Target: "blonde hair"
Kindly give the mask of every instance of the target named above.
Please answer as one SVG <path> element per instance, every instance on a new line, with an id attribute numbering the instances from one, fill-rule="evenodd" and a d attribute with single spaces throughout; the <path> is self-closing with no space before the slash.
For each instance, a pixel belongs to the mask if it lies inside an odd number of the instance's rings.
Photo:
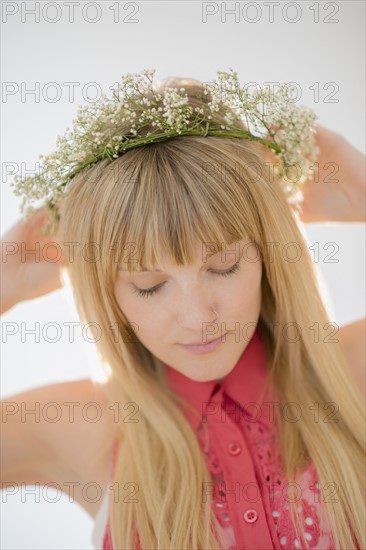
<path id="1" fill-rule="evenodd" d="M 138 487 L 138 503 L 112 500 L 111 529 L 114 549 L 136 548 L 136 531 L 142 548 L 207 549 L 224 548 L 219 526 L 209 499 L 203 503 L 201 487 L 211 478 L 194 431 L 180 408 L 181 400 L 168 388 L 162 363 L 143 346 L 129 325 L 114 296 L 114 286 L 118 265 L 130 252 L 140 265 L 151 268 L 155 260 L 163 264 L 161 252 L 164 248 L 178 266 L 188 264 L 195 259 L 194 236 L 201 241 L 218 243 L 219 249 L 247 237 L 258 246 L 264 266 L 261 285 L 262 301 L 259 322 L 264 338 L 269 376 L 275 386 L 281 405 L 295 401 L 304 413 L 298 422 L 286 422 L 276 409 L 279 448 L 286 477 L 291 481 L 312 460 L 322 489 L 330 481 L 337 487 L 337 502 L 324 502 L 336 549 L 365 547 L 364 478 L 365 439 L 365 415 L 362 397 L 350 373 L 338 342 L 326 342 L 330 319 L 322 299 L 313 262 L 296 220 L 279 185 L 270 180 L 265 168 L 263 151 L 257 143 L 241 139 L 209 137 L 179 137 L 131 150 L 113 161 L 104 160 L 72 180 L 64 201 L 60 228 L 63 242 L 78 242 L 73 260 L 66 264 L 81 320 L 98 325 L 102 337 L 96 343 L 101 360 L 111 368 L 107 388 L 111 403 L 137 403 L 139 412 L 138 423 L 118 421 L 119 450 L 114 479 L 121 491 L 131 483 Z M 200 82 L 175 79 L 164 84 L 186 87 L 192 105 L 203 105 L 210 95 L 198 97 L 202 89 Z M 273 259 L 267 243 L 295 243 L 302 252 L 296 262 L 288 261 L 281 252 Z M 294 322 L 301 330 L 301 338 L 292 343 L 281 330 Z M 87 260 L 82 252 L 91 243 L 97 244 L 98 261 Z M 336 405 L 336 422 L 327 422 L 329 401 Z M 319 421 L 314 421 L 311 406 L 318 403 Z M 290 502 L 290 509 L 294 521 L 297 512 Z M 319 338 L 314 338 L 314 323 L 319 329 Z M 221 122 L 223 114 L 220 110 L 215 117 Z M 155 130 L 146 126 L 146 132 Z"/>

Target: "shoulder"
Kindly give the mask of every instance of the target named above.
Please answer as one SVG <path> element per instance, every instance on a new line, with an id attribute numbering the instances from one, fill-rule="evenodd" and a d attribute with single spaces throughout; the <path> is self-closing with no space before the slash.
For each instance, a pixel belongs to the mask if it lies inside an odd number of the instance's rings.
<path id="1" fill-rule="evenodd" d="M 107 485 L 111 481 L 113 444 L 117 435 L 117 425 L 114 421 L 113 411 L 110 407 L 103 385 L 88 379 L 74 381 L 53 386 L 52 397 L 56 399 L 62 413 L 54 436 L 48 436 L 53 448 L 53 454 L 57 458 L 58 470 L 54 475 L 59 477 L 60 483 L 64 482 L 67 475 L 76 482 L 74 498 L 94 519 L 101 504 Z M 94 502 L 88 497 L 86 489 L 92 486 L 93 500 L 97 491 L 100 497 Z M 45 428 L 48 432 L 52 427 Z"/>
<path id="2" fill-rule="evenodd" d="M 28 464 L 19 464 L 19 476 L 26 469 L 30 471 L 25 480 L 29 485 L 38 482 L 42 485 L 54 482 L 71 500 L 75 500 L 94 518 L 100 506 L 107 486 L 111 479 L 112 456 L 113 444 L 117 435 L 117 425 L 113 420 L 113 412 L 110 407 L 103 385 L 88 379 L 83 379 L 38 387 L 9 398 L 12 402 L 38 414 L 28 414 L 20 434 L 15 423 L 12 429 L 12 438 L 17 444 L 18 454 L 23 454 L 22 450 L 27 451 Z M 97 493 L 96 503 L 91 501 L 95 498 Z"/>

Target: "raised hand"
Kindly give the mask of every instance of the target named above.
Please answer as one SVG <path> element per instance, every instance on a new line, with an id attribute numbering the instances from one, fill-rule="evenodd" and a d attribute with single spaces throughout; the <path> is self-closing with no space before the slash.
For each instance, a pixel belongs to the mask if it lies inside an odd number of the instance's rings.
<path id="1" fill-rule="evenodd" d="M 317 124 L 316 129 L 316 143 L 320 150 L 315 167 L 314 179 L 308 179 L 302 185 L 303 201 L 299 204 L 290 204 L 303 223 L 332 221 L 339 222 L 365 222 L 366 214 L 366 207 L 365 156 L 339 134 Z M 274 155 L 270 151 L 265 155 L 268 161 L 274 160 Z"/>
<path id="2" fill-rule="evenodd" d="M 41 229 L 47 220 L 47 213 L 45 208 L 41 208 L 27 220 L 21 218 L 1 237 L 1 312 L 3 313 L 19 302 L 32 299 L 46 294 L 62 287 L 61 270 L 64 260 L 62 254 L 62 247 L 55 237 L 42 235 Z"/>

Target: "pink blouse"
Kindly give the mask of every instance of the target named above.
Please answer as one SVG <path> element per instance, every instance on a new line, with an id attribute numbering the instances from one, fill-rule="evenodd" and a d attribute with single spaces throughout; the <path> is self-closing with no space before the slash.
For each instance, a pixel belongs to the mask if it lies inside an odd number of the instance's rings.
<path id="1" fill-rule="evenodd" d="M 256 331 L 233 369 L 222 381 L 197 382 L 188 378 L 168 365 L 165 366 L 170 387 L 196 408 L 199 414 L 195 416 L 185 407 L 184 412 L 196 434 L 213 479 L 205 489 L 207 495 L 212 493 L 214 497 L 213 506 L 217 518 L 224 532 L 229 549 L 287 550 L 306 548 L 303 539 L 297 537 L 289 513 L 288 501 L 295 498 L 305 529 L 305 537 L 310 548 L 320 550 L 333 550 L 333 542 L 325 511 L 320 505 L 321 499 L 318 481 L 314 465 L 307 467 L 297 479 L 296 484 L 289 485 L 284 477 L 276 444 L 276 425 L 274 419 L 274 407 L 277 401 L 270 400 L 268 388 L 260 395 L 266 384 L 267 376 L 263 338 L 257 325 Z M 103 541 L 103 550 L 113 550 L 108 520 Z"/>

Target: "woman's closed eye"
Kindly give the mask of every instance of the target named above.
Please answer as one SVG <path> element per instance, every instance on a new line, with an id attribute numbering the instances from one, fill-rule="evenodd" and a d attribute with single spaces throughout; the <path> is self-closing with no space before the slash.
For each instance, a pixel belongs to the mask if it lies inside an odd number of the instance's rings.
<path id="1" fill-rule="evenodd" d="M 136 287 L 132 291 L 139 296 L 143 297 L 147 297 L 151 296 L 159 291 L 160 289 L 164 284 L 165 283 L 162 283 L 158 285 L 149 289 L 140 289 Z M 232 266 L 229 270 L 223 271 L 218 271 L 210 270 L 213 274 L 225 277 L 235 273 L 236 272 L 240 269 L 240 259 L 237 263 Z"/>

